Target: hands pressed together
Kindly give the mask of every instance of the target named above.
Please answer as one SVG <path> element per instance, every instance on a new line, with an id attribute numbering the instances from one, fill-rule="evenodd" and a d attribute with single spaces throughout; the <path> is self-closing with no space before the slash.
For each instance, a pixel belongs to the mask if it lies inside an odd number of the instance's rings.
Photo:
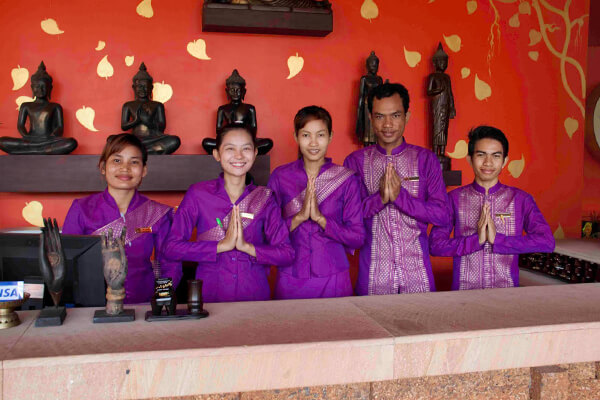
<path id="1" fill-rule="evenodd" d="M 399 194 L 402 187 L 401 183 L 401 179 L 391 163 L 387 163 L 385 172 L 380 181 L 380 194 L 383 205 L 389 202 L 394 202 L 397 198 Z"/>
<path id="2" fill-rule="evenodd" d="M 238 205 L 234 205 L 231 214 L 231 218 L 224 238 L 218 242 L 217 249 L 217 253 L 229 251 L 235 249 L 250 255 L 256 257 L 256 250 L 254 245 L 245 241 L 243 234 L 243 228 Z"/>
<path id="3" fill-rule="evenodd" d="M 491 209 L 489 203 L 485 203 L 482 208 L 480 216 L 478 223 L 478 230 L 479 244 L 482 245 L 487 241 L 491 244 L 494 244 L 495 239 L 496 235 L 496 229 L 495 224 L 491 215 Z"/>
<path id="4" fill-rule="evenodd" d="M 292 231 L 302 223 L 310 219 L 317 223 L 324 230 L 327 222 L 326 219 L 319 209 L 316 194 L 315 183 L 316 177 L 309 177 L 307 184 L 303 205 L 300 211 L 293 217 L 290 231 Z"/>

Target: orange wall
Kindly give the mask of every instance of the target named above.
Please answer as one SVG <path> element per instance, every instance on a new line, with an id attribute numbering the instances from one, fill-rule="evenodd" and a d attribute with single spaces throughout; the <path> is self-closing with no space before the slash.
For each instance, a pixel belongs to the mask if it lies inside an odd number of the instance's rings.
<path id="1" fill-rule="evenodd" d="M 588 55 L 587 72 L 587 83 L 588 95 L 596 87 L 600 84 L 600 4 L 596 1 L 595 4 L 590 4 L 590 25 Z M 582 204 L 582 216 L 588 215 L 593 211 L 600 213 L 600 161 L 592 156 L 586 149 L 584 152 L 584 188 Z"/>
<path id="2" fill-rule="evenodd" d="M 517 179 L 505 171 L 501 180 L 531 192 L 554 230 L 560 223 L 567 235 L 576 236 L 579 232 L 583 177 L 583 115 L 563 87 L 560 63 L 543 41 L 530 46 L 530 30 L 539 30 L 537 10 L 522 5 L 504 4 L 496 0 L 464 1 L 417 1 L 375 0 L 380 15 L 370 21 L 361 16 L 361 1 L 334 1 L 334 32 L 324 38 L 238 34 L 205 33 L 201 32 L 201 0 L 152 1 L 154 16 L 148 19 L 136 14 L 137 0 L 92 0 L 85 1 L 51 0 L 25 0 L 3 3 L 0 23 L 2 66 L 0 74 L 0 136 L 16 136 L 16 97 L 31 94 L 28 85 L 14 92 L 10 72 L 19 64 L 33 74 L 42 58 L 54 80 L 53 100 L 62 104 L 65 116 L 65 136 L 75 137 L 81 143 L 75 154 L 99 154 L 106 136 L 120 131 L 120 112 L 122 103 L 133 98 L 130 80 L 143 60 L 156 81 L 168 83 L 173 89 L 173 96 L 166 104 L 167 132 L 181 136 L 183 143 L 177 154 L 202 153 L 201 140 L 213 135 L 217 107 L 226 101 L 223 82 L 235 67 L 249 83 L 246 101 L 255 105 L 258 113 L 259 136 L 274 138 L 275 147 L 271 154 L 273 167 L 294 159 L 297 153 L 291 132 L 293 115 L 300 107 L 315 103 L 328 108 L 333 115 L 335 136 L 330 154 L 337 163 L 358 147 L 353 133 L 359 78 L 365 72 L 364 60 L 373 49 L 380 58 L 380 76 L 403 83 L 410 89 L 412 117 L 405 134 L 409 142 L 425 146 L 428 141 L 428 102 L 424 93 L 426 76 L 433 70 L 429 59 L 444 36 L 459 35 L 463 44 L 457 53 L 445 47 L 450 56 L 448 72 L 452 78 L 458 117 L 451 122 L 448 147 L 451 152 L 458 140 L 465 139 L 468 128 L 483 123 L 499 126 L 510 138 L 512 159 L 525 158 L 525 169 Z M 20 215 L 26 201 L 38 200 L 44 205 L 43 215 L 63 219 L 74 195 L 0 193 L 0 227 L 28 225 Z M 575 25 L 568 47 L 568 55 L 586 69 L 588 20 Z M 549 43 L 562 50 L 566 31 L 561 17 L 542 10 L 544 22 L 560 28 L 549 34 Z M 95 109 L 94 125 L 100 132 L 91 132 L 76 121 L 75 111 L 83 106 Z M 574 67 L 568 66 L 564 78 L 578 100 L 583 102 L 582 82 Z M 199 60 L 186 53 L 187 42 L 204 39 L 210 60 Z M 304 58 L 304 69 L 295 77 L 288 80 L 287 58 L 297 53 Z M 97 64 L 106 54 L 115 71 L 112 77 L 100 78 L 96 73 Z M 476 99 L 474 87 L 475 75 L 491 87 L 491 96 L 484 100 Z M 589 0 L 579 0 L 570 5 L 569 14 L 572 20 L 588 13 Z M 40 29 L 40 21 L 53 17 L 64 34 L 50 35 Z M 465 184 L 474 177 L 464 158 L 453 162 L 455 169 L 462 169 Z M 423 59 L 414 68 L 408 65 L 403 49 L 419 52 Z M 176 205 L 182 194 L 153 194 L 153 198 Z M 565 133 L 564 121 L 570 117 L 580 125 L 571 138 Z M 135 55 L 135 64 L 127 68 L 123 57 Z M 103 50 L 95 51 L 99 39 L 107 43 Z M 462 67 L 470 68 L 470 76 L 461 78 Z M 552 4 L 562 7 L 566 0 L 552 0 Z M 537 61 L 529 57 L 530 51 L 538 51 Z M 470 15 L 466 4 L 478 6 Z M 491 53 L 489 34 L 495 34 Z"/>

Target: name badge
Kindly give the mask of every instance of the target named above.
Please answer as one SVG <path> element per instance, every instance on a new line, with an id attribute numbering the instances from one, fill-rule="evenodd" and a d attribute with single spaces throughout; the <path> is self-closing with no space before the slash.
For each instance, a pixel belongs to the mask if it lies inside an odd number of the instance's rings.
<path id="1" fill-rule="evenodd" d="M 511 217 L 511 214 L 509 213 L 497 213 L 494 215 L 498 218 L 500 218 L 503 223 L 505 222 L 504 219 L 507 218 Z"/>
<path id="2" fill-rule="evenodd" d="M 240 217 L 244 218 L 253 219 L 254 219 L 254 214 L 250 213 L 240 212 Z"/>
<path id="3" fill-rule="evenodd" d="M 135 233 L 152 233 L 152 227 L 140 227 L 135 229 Z"/>
<path id="4" fill-rule="evenodd" d="M 419 181 L 419 177 L 417 176 L 413 176 L 411 177 L 404 177 L 403 180 L 406 181 Z"/>
<path id="5" fill-rule="evenodd" d="M 0 282 L 0 301 L 8 301 L 19 300 L 23 298 L 24 288 L 24 281 L 6 281 L 4 282 Z"/>

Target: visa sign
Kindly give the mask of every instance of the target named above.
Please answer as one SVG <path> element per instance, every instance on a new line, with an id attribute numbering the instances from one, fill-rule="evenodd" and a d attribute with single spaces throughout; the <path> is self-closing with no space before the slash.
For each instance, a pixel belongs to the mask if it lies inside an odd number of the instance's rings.
<path id="1" fill-rule="evenodd" d="M 0 282 L 0 301 L 6 301 L 19 300 L 23 298 L 24 288 L 24 281 L 6 281 L 4 282 Z"/>

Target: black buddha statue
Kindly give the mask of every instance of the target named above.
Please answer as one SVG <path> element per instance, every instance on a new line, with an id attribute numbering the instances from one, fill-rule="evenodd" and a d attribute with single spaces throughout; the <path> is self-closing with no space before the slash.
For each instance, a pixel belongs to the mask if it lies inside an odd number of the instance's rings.
<path id="1" fill-rule="evenodd" d="M 216 132 L 231 124 L 242 124 L 246 127 L 255 135 L 257 131 L 257 124 L 256 111 L 254 106 L 243 102 L 246 92 L 246 81 L 241 77 L 235 68 L 230 76 L 226 80 L 226 92 L 229 103 L 219 107 L 217 113 Z M 273 141 L 270 139 L 257 139 L 258 155 L 267 154 L 273 146 Z M 205 138 L 202 142 L 202 146 L 208 154 L 212 154 L 212 150 L 216 148 L 216 139 L 210 138 Z"/>
<path id="2" fill-rule="evenodd" d="M 17 129 L 23 138 L 0 137 L 0 150 L 10 154 L 52 154 L 57 155 L 70 153 L 79 145 L 75 139 L 62 137 L 64 125 L 62 108 L 60 104 L 50 102 L 52 87 L 52 77 L 46 72 L 46 68 L 42 60 L 37 71 L 31 78 L 31 84 L 32 92 L 35 97 L 35 101 L 22 103 L 19 110 Z M 29 118 L 29 132 L 26 124 Z"/>
<path id="3" fill-rule="evenodd" d="M 440 42 L 438 48 L 432 59 L 435 71 L 428 76 L 427 87 L 427 94 L 431 99 L 431 109 L 433 116 L 432 146 L 444 171 L 447 171 L 451 169 L 450 160 L 445 154 L 448 135 L 449 119 L 455 118 L 456 112 L 452 90 L 450 76 L 445 73 L 448 66 L 448 56 L 444 51 Z"/>
<path id="4" fill-rule="evenodd" d="M 368 98 L 369 92 L 379 85 L 383 84 L 382 78 L 377 74 L 379 66 L 379 58 L 376 56 L 374 51 L 372 51 L 366 61 L 367 74 L 361 77 L 359 89 L 359 96 L 356 127 L 355 131 L 360 142 L 365 146 L 369 146 L 376 143 L 376 137 L 371 125 L 370 114 L 368 107 Z"/>
<path id="5" fill-rule="evenodd" d="M 135 100 L 127 102 L 122 107 L 121 127 L 125 132 L 131 129 L 131 133 L 138 137 L 147 149 L 148 154 L 170 154 L 176 151 L 179 147 L 181 143 L 179 137 L 172 135 L 165 134 L 166 121 L 164 105 L 159 102 L 151 100 L 151 96 L 153 88 L 153 78 L 148 73 L 145 64 L 141 63 L 139 70 L 133 78 L 133 83 L 132 87 L 135 95 Z"/>

